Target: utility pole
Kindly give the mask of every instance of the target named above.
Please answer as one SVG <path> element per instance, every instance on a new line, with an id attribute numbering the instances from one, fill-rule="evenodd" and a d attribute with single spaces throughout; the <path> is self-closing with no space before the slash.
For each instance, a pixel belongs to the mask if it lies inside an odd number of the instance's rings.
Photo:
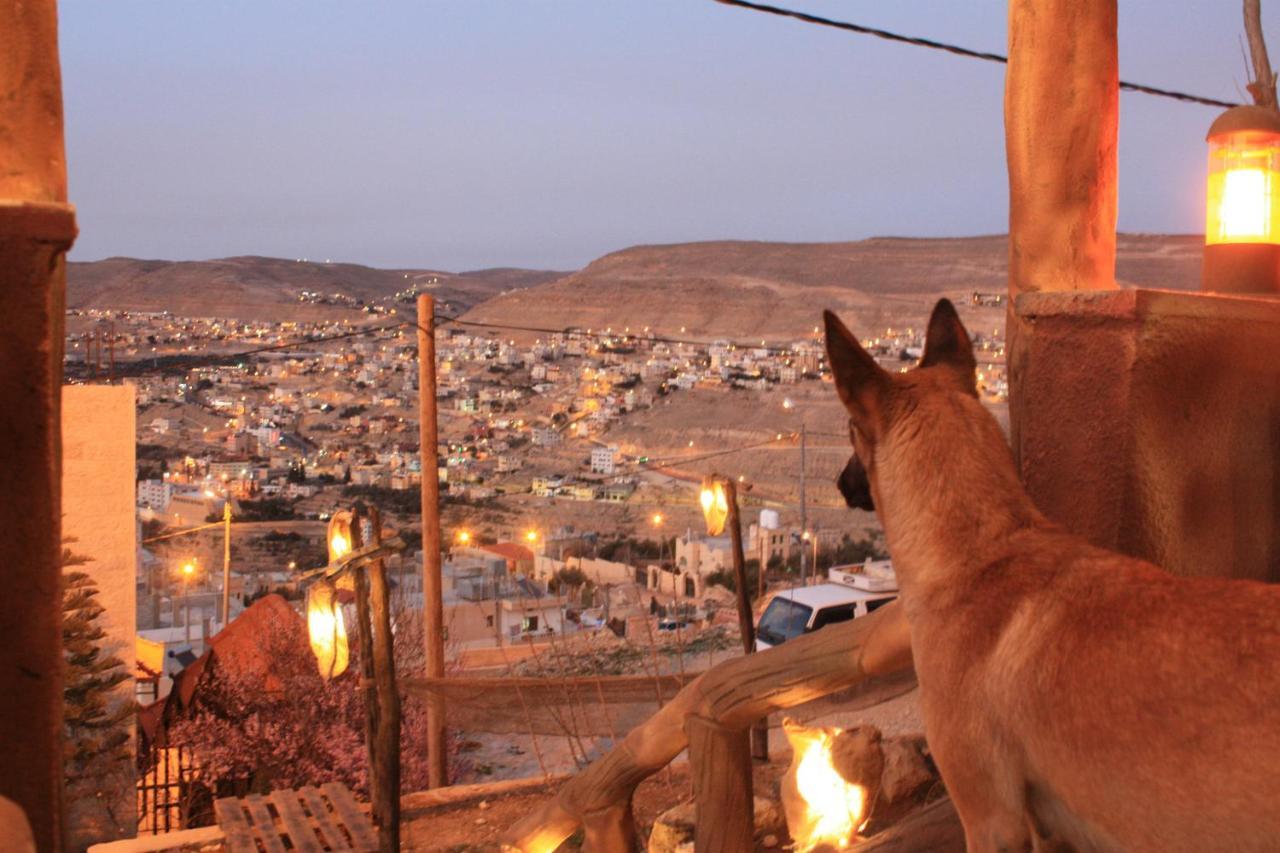
<path id="1" fill-rule="evenodd" d="M 441 541 L 437 465 L 438 427 L 437 420 L 435 331 L 434 326 L 434 299 L 430 294 L 420 294 L 417 301 L 420 425 L 423 583 L 423 620 L 427 679 L 443 678 L 444 670 Z M 444 698 L 438 691 L 432 691 L 427 703 L 428 786 L 432 789 L 448 785 L 446 759 Z M 501 620 L 495 619 L 495 629 Z"/>
<path id="2" fill-rule="evenodd" d="M 223 580 L 221 622 L 224 629 L 229 623 L 230 597 L 230 582 L 231 576 L 230 572 L 231 558 L 231 530 L 232 512 L 230 496 L 226 494 L 225 498 L 223 518 L 224 524 L 224 547 Z"/>
<path id="3" fill-rule="evenodd" d="M 802 421 L 800 433 L 800 457 L 799 490 L 800 515 L 802 534 L 808 529 L 807 520 L 806 492 L 807 424 Z M 800 550 L 800 569 L 801 585 L 807 585 L 806 560 L 806 553 L 802 542 Z"/>
<path id="4" fill-rule="evenodd" d="M 740 512 L 736 485 L 732 478 L 720 478 L 726 495 L 728 508 L 727 525 L 731 537 L 733 565 L 737 590 L 737 600 L 740 632 L 745 654 L 753 654 L 755 650 L 755 638 L 751 607 L 748 595 Z M 768 761 L 768 738 L 767 719 L 760 721 L 752 727 L 750 738 L 750 755 L 760 761 Z"/>
<path id="5" fill-rule="evenodd" d="M 108 324 L 108 360 L 109 368 L 108 379 L 109 383 L 114 384 L 115 378 L 115 355 L 114 351 L 115 335 L 114 323 L 113 321 Z"/>

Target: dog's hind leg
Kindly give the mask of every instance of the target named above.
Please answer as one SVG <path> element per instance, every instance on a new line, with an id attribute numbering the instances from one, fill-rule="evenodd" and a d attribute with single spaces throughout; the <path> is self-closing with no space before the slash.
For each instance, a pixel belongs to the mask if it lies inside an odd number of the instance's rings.
<path id="1" fill-rule="evenodd" d="M 1020 774 L 1011 770 L 1012 762 L 999 760 L 988 753 L 983 759 L 977 759 L 982 750 L 958 750 L 959 754 L 966 756 L 964 764 L 945 760 L 947 756 L 935 749 L 935 754 L 950 796 L 963 825 L 968 853 L 1030 853 L 1033 849 L 1034 834 L 1025 810 L 1025 790 Z"/>
<path id="2" fill-rule="evenodd" d="M 963 823 L 968 853 L 1032 853 L 1035 848 L 1033 835 L 1028 826 L 1024 814 L 1003 811 L 971 820 L 965 817 L 957 805 Z"/>

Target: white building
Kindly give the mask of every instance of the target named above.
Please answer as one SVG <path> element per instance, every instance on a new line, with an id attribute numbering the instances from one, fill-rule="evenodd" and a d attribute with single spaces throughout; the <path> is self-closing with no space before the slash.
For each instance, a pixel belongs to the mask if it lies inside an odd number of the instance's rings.
<path id="1" fill-rule="evenodd" d="M 136 505 L 141 508 L 145 507 L 161 513 L 166 510 L 173 493 L 173 485 L 162 480 L 148 479 L 138 481 L 137 490 Z"/>
<path id="2" fill-rule="evenodd" d="M 606 447 L 595 447 L 591 453 L 591 471 L 611 477 L 615 472 L 615 463 L 618 447 L 613 445 Z"/>
<path id="3" fill-rule="evenodd" d="M 533 444 L 537 446 L 552 446 L 560 444 L 562 439 L 560 433 L 552 428 L 536 428 L 532 430 L 531 440 Z"/>

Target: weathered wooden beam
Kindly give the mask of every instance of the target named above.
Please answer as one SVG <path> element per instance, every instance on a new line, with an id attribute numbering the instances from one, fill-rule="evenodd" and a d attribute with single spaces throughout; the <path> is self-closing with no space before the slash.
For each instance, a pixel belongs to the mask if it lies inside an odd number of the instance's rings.
<path id="1" fill-rule="evenodd" d="M 738 853 L 753 849 L 754 821 L 753 774 L 750 737 L 747 730 L 731 728 L 696 714 L 686 717 L 685 730 L 688 741 L 696 812 L 695 853 Z"/>
<path id="2" fill-rule="evenodd" d="M 373 561 L 367 569 L 371 617 L 373 632 L 372 662 L 375 675 L 378 716 L 375 728 L 377 762 L 372 769 L 376 776 L 376 784 L 372 785 L 374 816 L 379 828 L 379 848 L 382 853 L 394 853 L 399 850 L 400 808 L 400 733 L 401 715 L 400 696 L 396 681 L 393 638 L 391 627 L 389 593 L 384 561 L 380 558 Z M 373 544 L 381 544 L 381 519 L 377 508 L 370 509 Z"/>
<path id="3" fill-rule="evenodd" d="M 376 674 L 374 664 L 374 646 L 368 573 L 362 569 L 354 571 L 353 578 L 357 616 L 358 656 L 360 679 L 359 685 L 365 716 L 365 742 L 369 765 L 370 793 L 375 824 L 380 813 L 378 788 L 381 777 L 380 765 L 381 759 L 378 736 L 380 715 L 376 690 Z M 363 543 L 362 513 L 358 508 L 352 513 L 351 530 L 351 546 L 354 551 L 360 549 Z"/>
<path id="4" fill-rule="evenodd" d="M 746 729 L 765 715 L 906 669 L 911 665 L 910 632 L 901 605 L 895 601 L 862 618 L 835 625 L 756 654 L 727 660 L 704 673 L 603 757 L 570 779 L 559 792 L 509 829 L 503 839 L 508 848 L 533 853 L 551 851 L 594 815 L 616 817 L 616 807 L 629 802 L 637 785 L 679 755 L 689 744 L 685 731 L 685 719 L 695 714 L 727 728 Z"/>
<path id="5" fill-rule="evenodd" d="M 417 303 L 419 386 L 419 424 L 421 480 L 423 603 L 423 634 L 425 658 L 425 675 L 429 678 L 442 678 L 445 672 L 440 511 L 436 453 L 438 445 L 436 356 L 434 318 L 434 298 L 428 294 L 420 294 Z M 442 695 L 430 695 L 427 701 L 428 784 L 434 789 L 448 785 L 446 735 L 446 706 Z"/>

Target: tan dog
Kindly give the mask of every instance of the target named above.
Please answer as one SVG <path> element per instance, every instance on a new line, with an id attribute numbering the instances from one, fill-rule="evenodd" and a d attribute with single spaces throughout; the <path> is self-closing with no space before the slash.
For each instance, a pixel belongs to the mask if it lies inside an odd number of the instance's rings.
<path id="1" fill-rule="evenodd" d="M 933 311 L 920 368 L 905 374 L 887 374 L 830 311 L 825 313 L 827 348 L 839 395 L 848 410 L 855 455 L 838 483 L 850 504 L 878 511 L 900 583 L 920 685 L 928 742 L 962 821 L 969 851 L 1020 851 L 1051 841 L 1081 850 L 1180 851 L 1280 851 L 1280 588 L 1256 582 L 1177 578 L 1149 563 L 1091 546 L 1043 518 L 1022 489 L 1001 429 L 976 398 L 972 345 L 952 305 L 943 299 Z"/>

